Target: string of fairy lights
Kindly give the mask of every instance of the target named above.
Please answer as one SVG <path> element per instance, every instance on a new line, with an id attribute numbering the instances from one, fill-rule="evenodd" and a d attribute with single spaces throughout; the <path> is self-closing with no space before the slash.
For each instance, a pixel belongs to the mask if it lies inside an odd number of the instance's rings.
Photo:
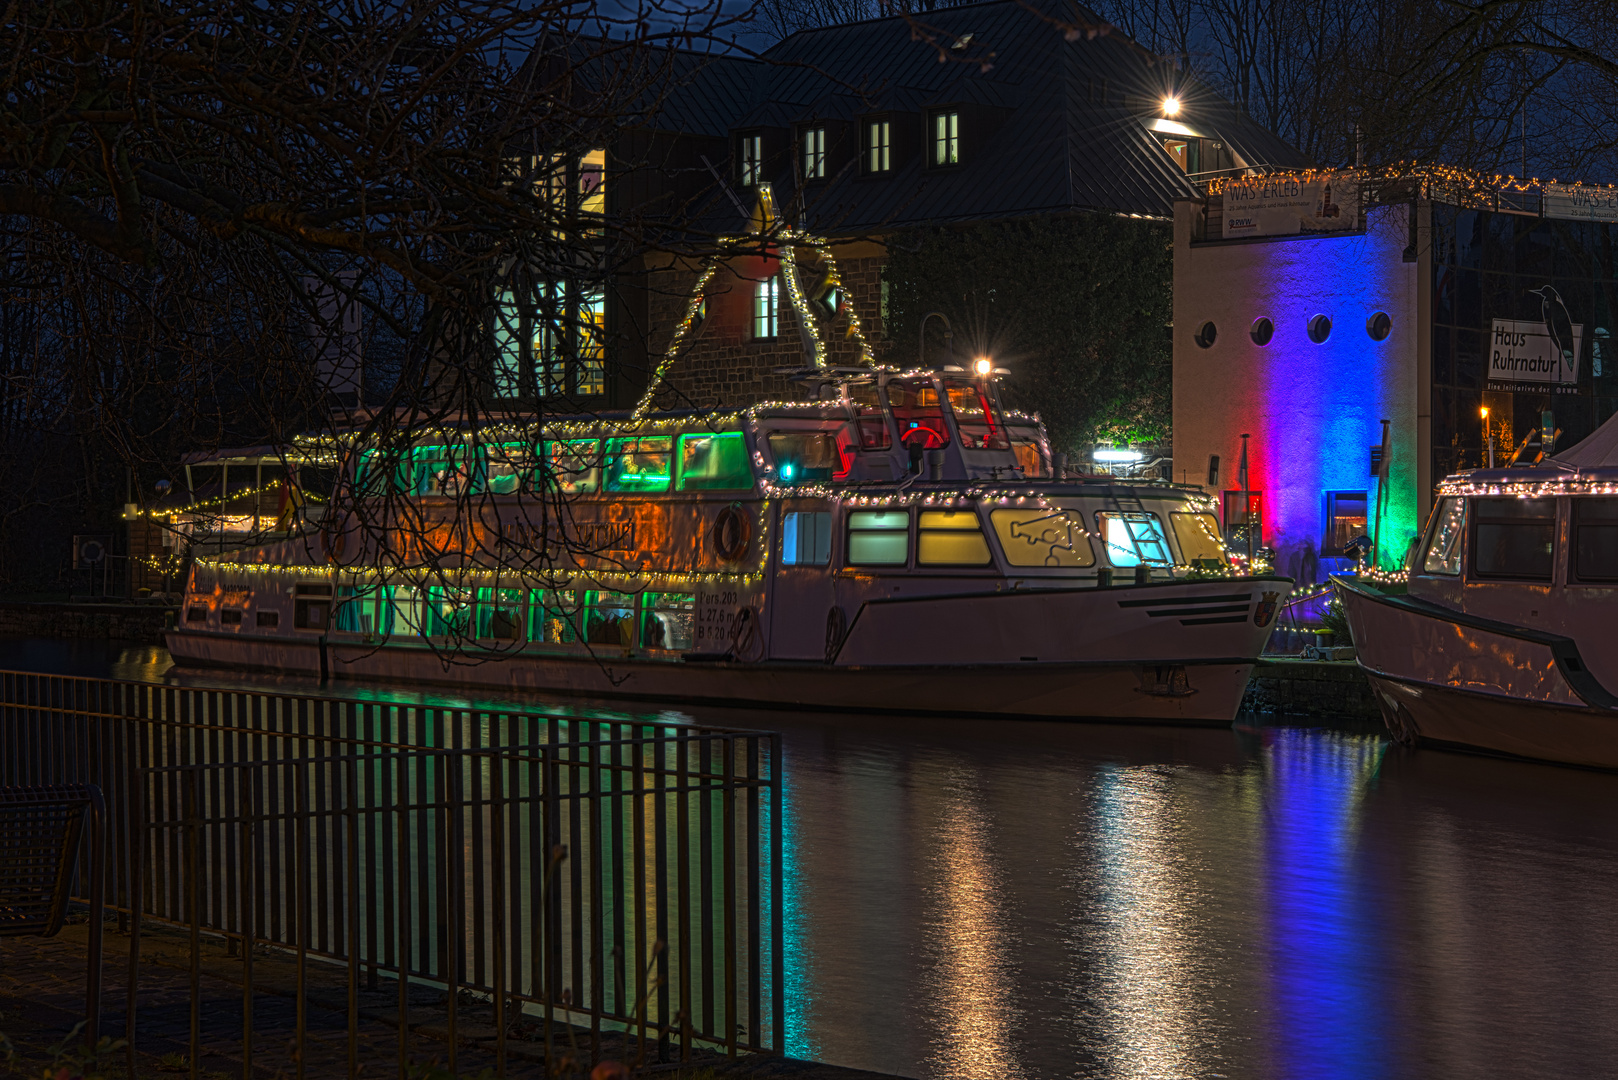
<path id="1" fill-rule="evenodd" d="M 1491 200 L 1501 192 L 1552 194 L 1599 193 L 1607 197 L 1618 193 L 1618 185 L 1599 184 L 1581 180 L 1563 181 L 1556 178 L 1522 177 L 1507 173 L 1492 173 L 1441 164 L 1403 161 L 1380 166 L 1351 168 L 1316 168 L 1272 172 L 1256 176 L 1232 176 L 1212 178 L 1206 183 L 1209 194 L 1220 194 L 1232 186 L 1254 182 L 1339 180 L 1357 181 L 1361 184 L 1391 184 L 1413 180 L 1422 185 L 1420 195 L 1427 198 L 1436 186 L 1443 186 L 1441 194 Z"/>

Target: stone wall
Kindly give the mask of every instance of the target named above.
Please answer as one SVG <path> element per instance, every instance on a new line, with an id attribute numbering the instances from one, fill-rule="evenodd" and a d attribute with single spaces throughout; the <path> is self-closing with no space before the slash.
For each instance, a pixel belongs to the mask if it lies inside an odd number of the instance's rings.
<path id="1" fill-rule="evenodd" d="M 799 400 L 806 395 L 776 369 L 810 367 L 814 359 L 801 333 L 798 314 L 784 292 L 780 299 L 778 334 L 766 340 L 754 336 L 753 299 L 759 282 L 774 274 L 779 264 L 776 259 L 754 253 L 729 258 L 711 277 L 704 291 L 707 316 L 687 337 L 653 400 L 658 409 L 743 407 L 765 400 Z M 863 243 L 835 256 L 846 304 L 837 317 L 817 323 L 831 365 L 845 366 L 862 364 L 859 337 L 850 334 L 851 314 L 857 317 L 864 340 L 880 353 L 882 346 L 881 285 L 885 260 L 876 244 Z M 675 329 L 684 318 L 701 271 L 695 265 L 675 265 L 651 274 L 648 307 L 654 356 L 665 355 Z M 795 250 L 800 262 L 799 278 L 806 288 L 819 276 L 821 268 L 813 250 L 801 247 Z"/>
<path id="2" fill-rule="evenodd" d="M 1261 661 L 1253 668 L 1242 709 L 1255 712 L 1306 716 L 1379 720 L 1381 715 L 1366 677 L 1353 661 L 1314 661 L 1279 659 Z"/>
<path id="3" fill-rule="evenodd" d="M 163 630 L 172 625 L 176 608 L 158 604 L 124 604 L 0 602 L 0 638 L 30 637 L 125 639 L 161 645 Z"/>

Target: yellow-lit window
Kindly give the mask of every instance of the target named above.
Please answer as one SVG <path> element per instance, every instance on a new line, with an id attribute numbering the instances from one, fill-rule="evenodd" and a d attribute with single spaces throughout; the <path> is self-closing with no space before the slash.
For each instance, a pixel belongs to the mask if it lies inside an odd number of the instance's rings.
<path id="1" fill-rule="evenodd" d="M 956 110 L 936 113 L 933 117 L 933 143 L 932 164 L 936 166 L 954 165 L 960 161 L 959 114 Z"/>
<path id="2" fill-rule="evenodd" d="M 823 179 L 826 174 L 826 154 L 825 150 L 826 130 L 823 126 L 803 130 L 803 154 L 802 161 L 804 179 Z"/>
<path id="3" fill-rule="evenodd" d="M 1062 569 L 1090 567 L 1095 563 L 1095 556 L 1087 532 L 1079 519 L 1060 509 L 1035 507 L 1024 509 L 997 509 L 991 512 L 991 522 L 1008 563 L 1015 567 L 1039 567 Z"/>
<path id="4" fill-rule="evenodd" d="M 889 172 L 891 168 L 891 129 L 889 120 L 875 120 L 866 123 L 866 147 L 865 168 L 868 173 L 876 174 Z"/>
<path id="5" fill-rule="evenodd" d="M 971 511 L 923 511 L 919 517 L 918 565 L 945 566 L 986 566 L 991 560 L 990 550 L 976 514 Z"/>
<path id="6" fill-rule="evenodd" d="M 600 293 L 592 293 L 582 298 L 578 308 L 578 350 L 577 393 L 581 395 L 598 395 L 605 393 L 605 340 L 606 336 L 604 295 Z"/>
<path id="7" fill-rule="evenodd" d="M 579 172 L 579 206 L 582 213 L 598 215 L 605 212 L 605 149 L 594 149 L 580 159 Z"/>
<path id="8" fill-rule="evenodd" d="M 1223 567 L 1227 564 L 1220 538 L 1219 524 L 1215 514 L 1203 512 L 1170 512 L 1171 525 L 1179 545 L 1182 564 L 1205 566 L 1210 563 Z"/>

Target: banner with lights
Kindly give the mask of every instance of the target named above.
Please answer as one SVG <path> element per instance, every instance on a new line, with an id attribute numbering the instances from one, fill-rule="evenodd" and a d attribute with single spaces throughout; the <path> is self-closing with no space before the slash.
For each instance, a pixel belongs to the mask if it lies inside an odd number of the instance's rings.
<path id="1" fill-rule="evenodd" d="M 1350 232 L 1360 229 L 1360 199 L 1358 177 L 1352 173 L 1324 174 L 1308 178 L 1293 175 L 1238 177 L 1229 179 L 1224 185 L 1223 236 L 1227 240 L 1248 237 Z"/>

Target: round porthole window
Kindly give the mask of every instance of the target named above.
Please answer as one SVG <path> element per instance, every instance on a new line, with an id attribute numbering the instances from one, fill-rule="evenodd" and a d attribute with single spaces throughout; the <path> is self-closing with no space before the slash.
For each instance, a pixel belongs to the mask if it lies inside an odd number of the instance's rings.
<path id="1" fill-rule="evenodd" d="M 1317 314 L 1310 319 L 1307 325 L 1308 335 L 1311 341 L 1318 344 L 1324 342 L 1329 338 L 1332 327 L 1331 320 L 1323 314 Z"/>
<path id="2" fill-rule="evenodd" d="M 1273 338 L 1274 326 L 1272 320 L 1266 317 L 1262 317 L 1254 321 L 1250 329 L 1250 336 L 1253 342 L 1260 347 L 1267 346 Z"/>
<path id="3" fill-rule="evenodd" d="M 1368 318 L 1366 327 L 1369 337 L 1374 341 L 1380 342 L 1386 340 L 1391 333 L 1392 323 L 1391 318 L 1386 312 L 1377 312 Z"/>
<path id="4" fill-rule="evenodd" d="M 1196 344 L 1202 348 L 1207 349 L 1213 345 L 1217 337 L 1217 328 L 1211 320 L 1203 324 L 1194 337 Z"/>

